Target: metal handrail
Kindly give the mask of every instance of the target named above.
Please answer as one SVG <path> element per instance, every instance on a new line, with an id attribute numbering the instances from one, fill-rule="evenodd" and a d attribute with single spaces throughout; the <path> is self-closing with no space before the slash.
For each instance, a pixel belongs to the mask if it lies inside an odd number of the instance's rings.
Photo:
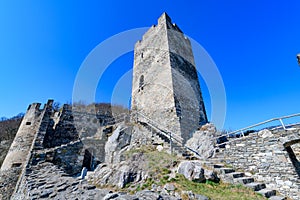
<path id="1" fill-rule="evenodd" d="M 137 111 L 132 114 L 136 114 L 140 115 L 148 121 L 150 121 L 150 123 L 148 122 L 150 125 L 154 126 L 154 128 L 158 129 L 164 136 L 168 138 L 169 137 L 174 139 L 180 144 L 182 144 L 182 138 L 178 137 L 176 134 L 172 134 L 172 132 L 165 128 L 162 128 L 160 124 L 146 116 L 142 113 Z"/>
<path id="2" fill-rule="evenodd" d="M 283 122 L 282 120 L 285 119 L 296 117 L 300 116 L 300 113 L 296 113 L 296 114 L 289 115 L 280 117 L 274 118 L 258 123 L 241 129 L 227 133 L 226 135 L 222 135 L 217 137 L 213 137 L 212 139 L 217 139 L 221 138 L 225 136 L 230 137 L 230 135 L 233 135 L 237 133 L 241 133 L 242 137 L 239 138 L 239 139 L 245 136 L 243 132 L 252 128 L 260 126 L 277 120 L 281 123 L 281 127 L 285 130 L 287 130 L 286 126 Z M 230 140 L 232 141 L 227 141 L 219 144 L 216 146 L 218 146 L 229 143 L 236 140 Z M 280 127 L 279 125 L 278 127 Z"/>
<path id="3" fill-rule="evenodd" d="M 242 131 L 247 130 L 251 128 L 252 128 L 265 124 L 275 121 L 279 120 L 282 125 L 283 128 L 286 129 L 284 123 L 283 125 L 282 119 L 292 118 L 293 117 L 300 116 L 300 113 L 295 114 L 291 115 L 275 118 L 274 118 L 258 123 L 244 128 L 228 133 L 229 134 L 234 134 Z"/>
<path id="4" fill-rule="evenodd" d="M 143 117 L 147 122 L 143 122 L 151 126 L 153 128 L 159 131 L 164 137 L 169 138 L 171 153 L 172 151 L 172 142 L 175 142 L 184 148 L 188 151 L 192 153 L 196 156 L 200 156 L 198 152 L 196 150 L 192 149 L 191 148 L 184 145 L 183 144 L 183 139 L 177 135 L 172 133 L 171 131 L 164 127 L 159 123 L 146 116 L 146 115 L 140 112 L 136 111 L 135 112 L 129 113 L 122 113 L 116 116 L 112 116 L 112 118 L 111 119 L 106 121 L 106 124 L 109 125 L 122 122 L 123 121 L 125 121 L 125 118 L 128 117 L 135 115 L 139 115 Z M 81 114 L 86 115 L 95 116 L 98 114 L 96 113 L 85 112 L 73 110 L 65 110 L 71 112 L 74 114 Z"/>

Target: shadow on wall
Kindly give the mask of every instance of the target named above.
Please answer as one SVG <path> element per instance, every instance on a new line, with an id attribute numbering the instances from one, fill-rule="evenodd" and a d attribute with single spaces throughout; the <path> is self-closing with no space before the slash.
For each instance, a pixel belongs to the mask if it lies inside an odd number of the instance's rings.
<path id="1" fill-rule="evenodd" d="M 84 157 L 82 165 L 82 169 L 84 167 L 86 167 L 88 171 L 92 171 L 96 168 L 99 163 L 100 165 L 100 161 L 97 161 L 93 154 L 93 152 L 96 152 L 92 149 L 86 149 L 84 152 Z"/>
<path id="2" fill-rule="evenodd" d="M 291 146 L 295 144 L 296 144 L 300 143 L 300 139 L 296 139 L 298 140 L 293 140 L 288 142 L 284 144 L 285 149 L 287 152 L 290 158 L 292 163 L 299 178 L 300 178 L 300 163 L 296 155 Z"/>

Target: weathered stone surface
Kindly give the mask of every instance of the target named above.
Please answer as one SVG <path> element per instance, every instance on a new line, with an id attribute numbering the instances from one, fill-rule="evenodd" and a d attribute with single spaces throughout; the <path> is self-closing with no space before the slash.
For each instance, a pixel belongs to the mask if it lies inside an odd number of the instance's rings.
<path id="1" fill-rule="evenodd" d="M 70 143 L 71 141 L 75 141 L 79 139 L 79 136 L 75 126 L 74 119 L 71 106 L 69 105 L 64 105 L 63 107 L 57 123 L 52 119 L 50 119 L 48 125 L 46 133 L 44 137 L 43 143 L 44 147 L 49 148 L 59 146 Z"/>
<path id="2" fill-rule="evenodd" d="M 206 114 L 200 88 L 190 41 L 184 35 L 177 25 L 173 25 L 170 18 L 165 13 L 159 18 L 157 26 L 152 26 L 144 35 L 142 40 L 136 43 L 134 53 L 134 59 L 132 93 L 132 112 L 139 111 L 151 119 L 159 123 L 160 129 L 167 129 L 182 138 L 184 142 L 189 139 L 192 133 L 198 128 L 199 124 L 203 124 L 207 122 Z M 148 122 L 150 121 L 141 116 L 137 116 L 137 121 Z"/>
<path id="3" fill-rule="evenodd" d="M 263 138 L 272 137 L 273 135 L 271 131 L 267 129 L 265 129 L 260 131 L 259 130 L 258 135 Z"/>
<path id="4" fill-rule="evenodd" d="M 150 191 L 140 191 L 136 193 L 136 196 L 141 199 L 148 200 L 161 200 L 163 199 L 162 196 L 154 192 Z"/>
<path id="5" fill-rule="evenodd" d="M 186 144 L 188 147 L 194 150 L 203 158 L 209 158 L 213 156 L 214 154 L 215 139 L 211 139 L 217 135 L 217 131 L 215 126 L 213 124 L 209 123 L 202 126 L 199 131 L 196 131 L 193 135 L 193 137 L 188 140 Z"/>
<path id="6" fill-rule="evenodd" d="M 217 174 L 213 171 L 211 170 L 205 169 L 204 171 L 204 175 L 205 179 L 210 181 L 218 183 L 220 180 L 220 179 Z"/>
<path id="7" fill-rule="evenodd" d="M 165 185 L 164 188 L 165 190 L 169 191 L 173 191 L 177 188 L 174 186 L 174 184 L 169 183 Z"/>
<path id="8" fill-rule="evenodd" d="M 177 172 L 180 174 L 183 174 L 188 180 L 201 182 L 205 181 L 204 170 L 199 162 L 195 161 L 184 161 L 179 164 Z"/>
<path id="9" fill-rule="evenodd" d="M 104 200 L 109 200 L 114 199 L 119 196 L 117 193 L 110 193 L 106 195 L 105 195 L 103 199 Z"/>
<path id="10" fill-rule="evenodd" d="M 13 192 L 18 179 L 18 176 L 15 175 L 18 174 L 21 172 L 21 167 L 17 167 L 9 170 L 0 171 L 0 199 L 6 200 L 4 199 L 9 199 Z"/>
<path id="11" fill-rule="evenodd" d="M 105 162 L 108 163 L 118 163 L 121 161 L 120 158 L 119 152 L 127 146 L 129 146 L 131 141 L 131 134 L 132 130 L 131 127 L 127 127 L 122 125 L 120 126 L 117 127 L 117 128 L 109 138 L 105 146 Z"/>
<path id="12" fill-rule="evenodd" d="M 209 200 L 209 198 L 203 195 L 195 194 L 191 191 L 187 191 L 183 193 L 186 194 L 187 194 L 190 200 Z"/>
<path id="13" fill-rule="evenodd" d="M 300 195 L 300 183 L 299 179 L 300 173 L 300 167 L 296 164 L 300 161 L 295 160 L 299 154 L 299 145 L 292 142 L 300 139 L 300 132 L 296 125 L 293 127 L 297 129 L 286 130 L 278 129 L 272 130 L 265 129 L 256 133 L 252 133 L 247 136 L 230 141 L 230 148 L 220 148 L 220 152 L 217 153 L 214 159 L 218 159 L 222 160 L 233 167 L 238 170 L 244 171 L 246 175 L 251 176 L 257 181 L 265 183 L 268 189 L 274 189 L 278 191 L 283 195 L 287 196 L 293 199 L 297 199 Z"/>
<path id="14" fill-rule="evenodd" d="M 99 165 L 95 172 L 94 180 L 97 185 L 109 185 L 116 186 L 120 188 L 123 188 L 127 183 L 134 182 L 138 182 L 146 179 L 147 177 L 147 169 L 143 166 L 145 166 L 145 163 L 144 158 L 142 153 L 137 153 L 127 160 L 115 165 L 103 164 Z"/>

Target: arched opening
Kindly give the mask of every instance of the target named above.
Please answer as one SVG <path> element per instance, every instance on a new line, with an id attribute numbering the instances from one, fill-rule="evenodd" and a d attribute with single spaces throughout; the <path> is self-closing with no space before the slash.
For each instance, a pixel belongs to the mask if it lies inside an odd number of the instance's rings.
<path id="1" fill-rule="evenodd" d="M 84 154 L 83 165 L 82 163 L 82 168 L 85 167 L 90 171 L 93 170 L 93 157 L 92 153 L 87 150 L 85 150 Z"/>

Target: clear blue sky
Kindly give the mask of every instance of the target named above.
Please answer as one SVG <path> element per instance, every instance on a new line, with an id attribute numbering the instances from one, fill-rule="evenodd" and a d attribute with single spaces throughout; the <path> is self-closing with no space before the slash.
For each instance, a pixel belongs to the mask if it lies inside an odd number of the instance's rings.
<path id="1" fill-rule="evenodd" d="M 227 114 L 225 128 L 237 129 L 273 117 L 300 112 L 300 68 L 297 64 L 296 54 L 300 52 L 300 1 L 294 0 L 283 3 L 279 1 L 258 1 L 248 0 L 206 1 L 202 0 L 186 1 L 161 1 L 156 0 L 146 1 L 79 1 L 38 0 L 19 1 L 0 1 L 0 87 L 1 91 L 0 106 L 0 116 L 11 117 L 21 112 L 25 112 L 28 105 L 33 102 L 45 103 L 47 99 L 52 98 L 61 103 L 70 102 L 72 98 L 72 89 L 77 72 L 81 64 L 90 51 L 107 38 L 125 30 L 148 26 L 156 23 L 158 17 L 165 11 L 170 15 L 172 19 L 184 32 L 202 45 L 214 60 L 222 76 L 225 86 L 227 98 Z M 102 80 L 103 86 L 99 83 L 99 100 L 107 100 L 110 95 L 109 91 L 120 75 L 117 71 L 125 72 L 132 67 L 132 53 L 124 56 L 115 62 Z M 209 107 L 209 95 L 203 81 L 201 81 L 204 98 Z"/>

